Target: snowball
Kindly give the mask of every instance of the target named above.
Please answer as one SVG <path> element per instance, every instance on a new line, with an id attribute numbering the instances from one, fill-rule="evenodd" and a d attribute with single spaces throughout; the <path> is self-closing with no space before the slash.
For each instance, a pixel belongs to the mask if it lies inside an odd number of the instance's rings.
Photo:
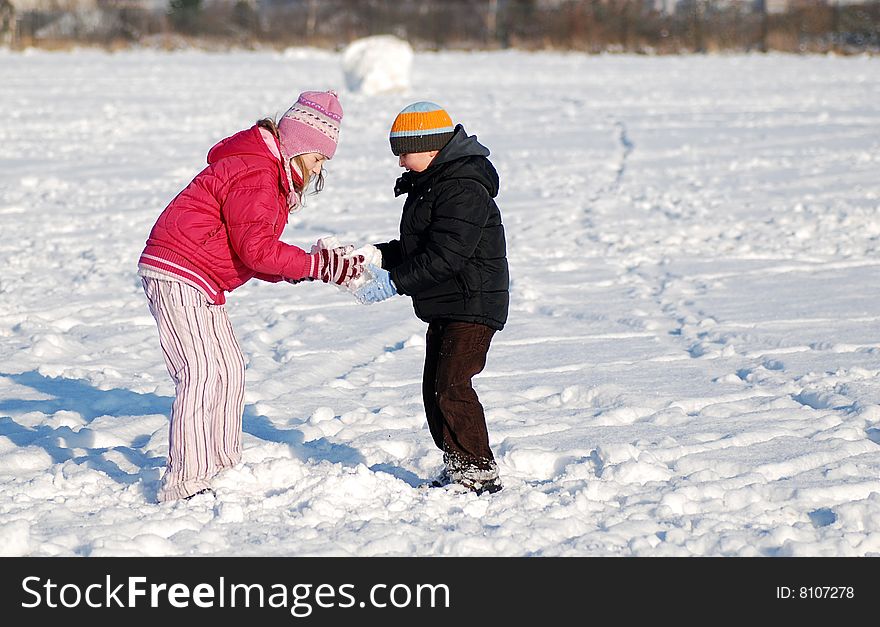
<path id="1" fill-rule="evenodd" d="M 351 91 L 371 95 L 388 92 L 403 91 L 409 88 L 413 54 L 411 46 L 405 41 L 392 36 L 382 35 L 360 39 L 353 42 L 343 51 L 342 62 L 347 88 Z"/>

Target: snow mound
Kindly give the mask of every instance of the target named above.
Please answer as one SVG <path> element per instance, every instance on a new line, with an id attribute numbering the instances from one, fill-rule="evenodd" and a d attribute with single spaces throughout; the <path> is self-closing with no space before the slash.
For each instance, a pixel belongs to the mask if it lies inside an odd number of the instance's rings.
<path id="1" fill-rule="evenodd" d="M 30 525 L 27 520 L 18 519 L 13 521 L 0 525 L 0 556 L 7 557 L 23 556 L 28 554 L 30 547 Z"/>
<path id="2" fill-rule="evenodd" d="M 388 92 L 403 91 L 409 88 L 413 55 L 412 47 L 405 41 L 389 35 L 381 35 L 355 40 L 344 51 L 342 57 L 343 70 L 347 87 L 350 91 L 371 95 Z"/>

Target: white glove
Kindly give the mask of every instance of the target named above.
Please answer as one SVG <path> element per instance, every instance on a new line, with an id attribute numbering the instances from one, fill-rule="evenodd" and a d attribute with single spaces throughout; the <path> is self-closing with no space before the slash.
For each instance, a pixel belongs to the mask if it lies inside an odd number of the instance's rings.
<path id="1" fill-rule="evenodd" d="M 381 269 L 382 257 L 381 251 L 372 244 L 366 244 L 348 253 L 351 256 L 361 256 L 364 260 L 363 264 L 364 272 L 358 277 L 350 280 L 347 284 L 348 289 L 353 292 L 356 291 L 373 278 L 372 273 L 368 270 L 371 264 Z"/>
<path id="2" fill-rule="evenodd" d="M 342 245 L 336 236 L 326 236 L 328 237 L 319 238 L 316 244 L 312 245 L 310 253 L 313 254 L 323 249 L 339 249 L 340 253 L 347 256 L 351 255 L 354 250 L 354 246 L 350 244 L 348 245 Z"/>
<path id="3" fill-rule="evenodd" d="M 364 256 L 365 264 L 372 264 L 381 268 L 382 260 L 382 253 L 377 247 L 371 244 L 365 244 L 359 248 L 355 249 L 352 254 Z"/>

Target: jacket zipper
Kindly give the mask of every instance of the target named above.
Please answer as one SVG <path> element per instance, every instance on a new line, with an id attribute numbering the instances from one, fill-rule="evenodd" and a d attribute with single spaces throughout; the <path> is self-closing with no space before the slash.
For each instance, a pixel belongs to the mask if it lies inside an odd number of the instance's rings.
<path id="1" fill-rule="evenodd" d="M 463 295 L 463 300 L 466 301 L 470 298 L 470 291 L 466 282 L 461 275 L 456 275 L 456 282 L 459 286 L 462 291 Z"/>

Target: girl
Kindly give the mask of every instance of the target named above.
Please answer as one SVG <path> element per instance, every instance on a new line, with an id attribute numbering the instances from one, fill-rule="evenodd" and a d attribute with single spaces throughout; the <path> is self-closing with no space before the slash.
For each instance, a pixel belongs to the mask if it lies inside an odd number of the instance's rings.
<path id="1" fill-rule="evenodd" d="M 502 486 L 490 447 L 484 410 L 472 385 L 472 378 L 483 370 L 493 334 L 503 328 L 508 317 L 509 282 L 504 229 L 495 199 L 499 190 L 499 178 L 488 157 L 489 151 L 459 125 L 454 126 L 447 112 L 432 102 L 417 102 L 402 110 L 393 123 L 390 136 L 391 149 L 406 172 L 396 181 L 395 195 L 406 194 L 400 227 L 400 239 L 363 248 L 366 257 L 379 266 L 368 265 L 370 279 L 354 292 L 362 303 L 378 302 L 397 294 L 411 295 L 416 315 L 428 324 L 423 383 L 423 399 L 430 432 L 437 447 L 443 451 L 445 468 L 433 486 L 456 484 L 480 494 L 498 492 Z"/>
<path id="2" fill-rule="evenodd" d="M 176 390 L 171 413 L 167 466 L 157 496 L 159 502 L 188 498 L 209 491 L 212 477 L 240 461 L 245 362 L 225 309 L 225 294 L 255 277 L 268 282 L 314 280 L 342 285 L 361 274 L 363 257 L 346 258 L 342 249 L 313 248 L 311 253 L 279 241 L 291 211 L 299 207 L 303 192 L 314 179 L 315 193 L 323 189 L 323 162 L 334 157 L 343 110 L 334 92 L 303 92 L 277 125 L 269 118 L 216 144 L 208 153 L 208 166 L 166 207 L 154 225 L 139 261 L 139 272 L 152 314 L 157 322 L 161 347 Z"/>

